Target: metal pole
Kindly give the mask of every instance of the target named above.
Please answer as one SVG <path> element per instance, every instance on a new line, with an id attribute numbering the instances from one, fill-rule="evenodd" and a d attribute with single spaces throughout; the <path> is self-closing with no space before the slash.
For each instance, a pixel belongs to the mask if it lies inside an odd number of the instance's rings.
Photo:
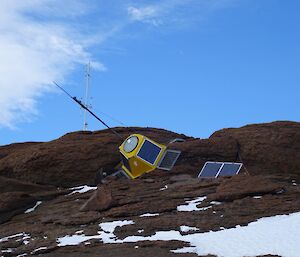
<path id="1" fill-rule="evenodd" d="M 89 106 L 88 102 L 89 96 L 90 79 L 90 61 L 86 66 L 86 71 L 85 78 L 86 76 L 85 93 L 84 104 L 85 106 Z M 88 128 L 87 117 L 87 111 L 88 110 L 84 109 L 84 120 L 83 129 L 85 132 Z"/>

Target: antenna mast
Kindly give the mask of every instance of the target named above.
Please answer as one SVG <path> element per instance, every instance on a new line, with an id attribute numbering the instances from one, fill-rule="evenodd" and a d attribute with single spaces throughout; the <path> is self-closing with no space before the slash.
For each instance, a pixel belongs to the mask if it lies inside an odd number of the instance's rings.
<path id="1" fill-rule="evenodd" d="M 61 90 L 70 98 L 78 104 L 82 108 L 88 112 L 93 116 L 106 127 L 113 133 L 121 139 L 124 140 L 121 135 L 112 128 L 110 127 L 101 119 L 86 106 L 79 100 L 75 97 L 73 97 L 63 88 L 54 81 L 52 82 Z"/>
<path id="2" fill-rule="evenodd" d="M 84 105 L 90 107 L 88 102 L 89 100 L 89 96 L 90 80 L 91 75 L 90 74 L 90 62 L 86 65 L 85 76 L 86 81 L 85 86 L 85 90 Z M 87 117 L 87 111 L 88 110 L 84 109 L 84 120 L 83 129 L 85 132 L 88 128 Z"/>

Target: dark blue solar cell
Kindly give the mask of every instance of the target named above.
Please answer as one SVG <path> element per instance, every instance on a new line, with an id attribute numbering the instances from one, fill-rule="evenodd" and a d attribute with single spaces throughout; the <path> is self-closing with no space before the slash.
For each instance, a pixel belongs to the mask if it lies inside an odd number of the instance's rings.
<path id="1" fill-rule="evenodd" d="M 221 170 L 220 171 L 219 175 L 217 176 L 231 176 L 236 175 L 239 171 L 242 165 L 243 164 L 237 163 L 225 163 Z"/>
<path id="2" fill-rule="evenodd" d="M 211 162 L 207 162 L 203 168 L 198 176 L 199 177 L 215 177 L 218 173 L 218 172 L 221 167 L 223 163 Z"/>
<path id="3" fill-rule="evenodd" d="M 180 151 L 172 150 L 167 150 L 162 158 L 160 164 L 159 162 L 158 168 L 167 170 L 171 170 L 175 164 L 178 158 L 181 153 Z"/>
<path id="4" fill-rule="evenodd" d="M 140 150 L 137 155 L 138 156 L 144 160 L 152 164 L 153 165 L 159 154 L 161 150 L 161 148 L 147 140 L 145 140 Z"/>

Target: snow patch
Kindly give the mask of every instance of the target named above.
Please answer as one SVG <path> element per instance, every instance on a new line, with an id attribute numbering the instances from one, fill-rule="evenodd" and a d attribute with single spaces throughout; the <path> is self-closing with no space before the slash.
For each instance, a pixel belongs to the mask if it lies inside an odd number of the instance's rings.
<path id="1" fill-rule="evenodd" d="M 195 227 L 191 227 L 183 225 L 184 226 L 180 226 L 180 231 L 183 232 L 198 231 L 199 229 Z"/>
<path id="2" fill-rule="evenodd" d="M 99 230 L 98 235 L 91 236 L 87 236 L 84 234 L 67 235 L 63 237 L 58 238 L 57 240 L 58 246 L 77 245 L 84 242 L 88 241 L 92 239 L 98 239 L 102 241 L 104 243 L 113 243 L 117 242 L 115 238 L 114 231 L 117 227 L 122 227 L 122 226 L 134 224 L 135 223 L 131 220 L 126 220 L 122 221 L 117 221 L 107 222 L 99 224 L 99 227 L 104 231 L 100 231 Z"/>
<path id="3" fill-rule="evenodd" d="M 34 254 L 40 251 L 48 249 L 47 247 L 38 247 L 40 248 L 35 249 L 30 253 L 33 254 Z"/>
<path id="4" fill-rule="evenodd" d="M 20 237 L 26 234 L 23 232 L 21 233 L 20 233 L 9 236 L 1 238 L 0 239 L 0 243 L 5 242 L 6 242 L 11 239 L 18 237 Z"/>
<path id="5" fill-rule="evenodd" d="M 195 211 L 206 210 L 203 208 L 198 208 L 197 205 L 201 204 L 207 197 L 205 196 L 203 197 L 199 197 L 193 200 L 186 201 L 186 203 L 188 204 L 184 205 L 177 206 L 177 211 Z M 205 208 L 207 208 L 206 206 Z"/>
<path id="6" fill-rule="evenodd" d="M 21 233 L 20 233 L 9 236 L 1 238 L 0 239 L 0 243 L 5 242 L 6 242 L 12 239 L 17 239 L 14 241 L 22 241 L 22 243 L 26 245 L 30 242 L 26 239 L 30 239 L 30 235 L 24 232 L 23 232 Z"/>
<path id="7" fill-rule="evenodd" d="M 288 215 L 279 215 L 274 217 L 262 218 L 243 227 L 240 226 L 235 228 L 225 229 L 221 231 L 202 233 L 198 233 L 190 235 L 182 236 L 181 241 L 189 242 L 192 247 L 187 247 L 172 251 L 176 253 L 196 253 L 199 255 L 206 255 L 210 254 L 220 256 L 229 257 L 252 256 L 266 255 L 268 254 L 293 257 L 297 257 L 300 250 L 300 212 Z"/>
<path id="8" fill-rule="evenodd" d="M 99 224 L 99 225 L 103 231 L 110 233 L 113 233 L 117 226 L 118 227 L 122 227 L 122 226 L 134 224 L 134 221 L 130 220 L 125 220 L 123 221 L 115 221 L 103 223 Z"/>
<path id="9" fill-rule="evenodd" d="M 28 240 L 24 240 L 23 243 L 25 245 L 29 244 L 29 241 Z"/>
<path id="10" fill-rule="evenodd" d="M 160 191 L 164 191 L 164 190 L 168 189 L 168 185 L 163 186 L 165 187 L 159 189 Z"/>
<path id="11" fill-rule="evenodd" d="M 77 245 L 83 242 L 87 241 L 91 239 L 101 239 L 101 235 L 90 236 L 80 235 L 68 235 L 57 239 L 57 244 L 59 247 L 64 246 L 73 245 Z"/>
<path id="12" fill-rule="evenodd" d="M 139 216 L 140 217 L 148 217 L 159 216 L 159 213 L 146 213 Z"/>
<path id="13" fill-rule="evenodd" d="M 43 201 L 37 201 L 35 205 L 31 208 L 28 209 L 24 212 L 25 214 L 33 212 L 42 202 Z"/>
<path id="14" fill-rule="evenodd" d="M 71 190 L 75 190 L 67 195 L 71 195 L 77 193 L 84 193 L 92 190 L 96 190 L 97 188 L 98 187 L 93 187 L 85 185 L 80 186 L 71 188 L 69 189 Z"/>
<path id="15" fill-rule="evenodd" d="M 3 253 L 11 253 L 14 251 L 10 248 L 6 249 L 0 251 Z"/>
<path id="16" fill-rule="evenodd" d="M 216 201 L 211 201 L 210 204 L 215 205 L 221 205 L 223 203 Z"/>
<path id="17" fill-rule="evenodd" d="M 179 231 L 172 230 L 170 231 L 160 231 L 155 233 L 154 235 L 146 237 L 140 236 L 129 236 L 122 240 L 117 240 L 117 242 L 122 243 L 136 242 L 143 241 L 156 241 L 160 240 L 165 241 L 177 240 L 182 241 L 182 236 Z"/>

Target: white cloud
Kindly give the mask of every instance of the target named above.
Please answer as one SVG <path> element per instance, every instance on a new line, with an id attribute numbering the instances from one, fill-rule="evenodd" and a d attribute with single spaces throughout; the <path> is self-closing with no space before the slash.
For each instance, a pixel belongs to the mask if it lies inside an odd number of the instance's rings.
<path id="1" fill-rule="evenodd" d="M 138 7 L 129 6 L 127 10 L 130 17 L 132 21 L 140 21 L 150 23 L 156 26 L 161 22 L 157 17 L 159 16 L 161 11 L 159 7 L 157 6 L 148 6 L 137 8 Z"/>
<path id="2" fill-rule="evenodd" d="M 90 60 L 93 67 L 99 70 L 105 70 L 105 65 L 94 59 L 89 50 L 92 45 L 104 43 L 107 39 L 118 35 L 121 29 L 125 33 L 128 25 L 142 22 L 156 26 L 176 23 L 176 28 L 183 24 L 193 16 L 199 20 L 203 10 L 223 7 L 236 0 L 162 0 L 154 2 L 150 5 L 143 1 L 124 0 L 121 5 L 117 1 L 93 0 L 1 0 L 0 9 L 0 120 L 0 127 L 8 127 L 12 128 L 21 121 L 28 120 L 38 114 L 37 101 L 41 95 L 53 89 L 50 85 L 53 80 L 61 82 L 73 71 L 78 64 L 85 64 Z M 94 15 L 91 19 L 90 14 Z"/>
<path id="3" fill-rule="evenodd" d="M 53 80 L 57 80 L 61 81 L 67 74 L 73 70 L 76 64 L 88 62 L 91 58 L 90 54 L 86 50 L 88 46 L 87 41 L 84 34 L 78 30 L 73 29 L 64 17 L 73 17 L 76 15 L 83 15 L 83 8 L 79 1 L 70 8 L 62 8 L 60 1 L 16 0 L 2 0 L 0 7 L 0 31 L 1 35 L 0 40 L 0 126 L 9 127 L 13 128 L 16 123 L 27 119 L 33 115 L 37 114 L 36 105 L 36 98 L 50 89 L 50 84 Z M 100 62 L 93 62 L 93 66 L 101 70 L 106 69 Z M 68 9 L 68 11 L 61 12 Z"/>
<path id="4" fill-rule="evenodd" d="M 198 20 L 202 18 L 208 11 L 214 10 L 226 7 L 230 5 L 237 0 L 209 0 L 211 1 L 203 0 L 162 0 L 154 2 L 150 4 L 144 4 L 138 1 L 136 5 L 131 5 L 127 8 L 127 12 L 130 19 L 135 22 L 141 22 L 150 24 L 156 26 L 168 24 L 173 24 L 180 25 L 180 23 L 185 25 L 190 20 Z"/>

